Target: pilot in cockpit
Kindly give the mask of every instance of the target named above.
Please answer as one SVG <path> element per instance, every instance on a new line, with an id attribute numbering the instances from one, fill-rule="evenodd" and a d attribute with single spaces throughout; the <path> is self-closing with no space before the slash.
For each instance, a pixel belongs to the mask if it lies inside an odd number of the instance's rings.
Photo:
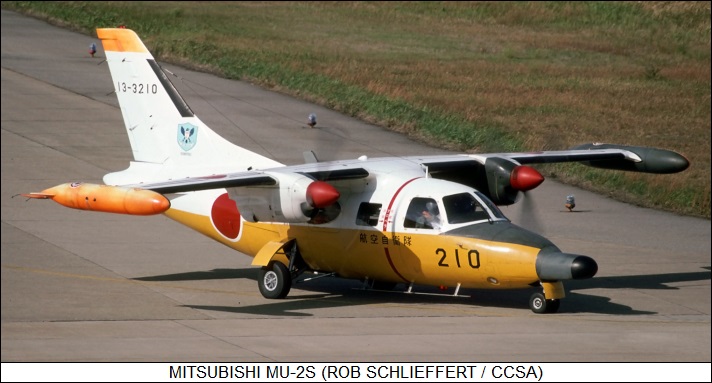
<path id="1" fill-rule="evenodd" d="M 434 201 L 430 201 L 425 204 L 425 208 L 423 209 L 421 217 L 418 218 L 416 222 L 416 228 L 430 228 L 438 230 L 441 228 L 441 219 L 437 205 Z"/>

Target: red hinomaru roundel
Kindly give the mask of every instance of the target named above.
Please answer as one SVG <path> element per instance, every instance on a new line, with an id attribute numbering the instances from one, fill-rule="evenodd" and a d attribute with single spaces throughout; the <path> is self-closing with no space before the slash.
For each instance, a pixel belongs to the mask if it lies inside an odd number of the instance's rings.
<path id="1" fill-rule="evenodd" d="M 230 199 L 227 193 L 224 193 L 214 201 L 211 212 L 211 218 L 214 225 L 221 234 L 226 237 L 233 240 L 237 239 L 240 233 L 241 227 L 241 219 L 239 211 L 234 200 Z"/>

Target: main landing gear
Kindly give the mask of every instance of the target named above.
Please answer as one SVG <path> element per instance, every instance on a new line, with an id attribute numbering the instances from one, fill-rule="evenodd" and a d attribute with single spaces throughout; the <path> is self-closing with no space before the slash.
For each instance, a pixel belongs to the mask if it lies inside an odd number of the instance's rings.
<path id="1" fill-rule="evenodd" d="M 278 260 L 272 260 L 268 265 L 261 268 L 258 279 L 258 284 L 260 292 L 265 298 L 272 299 L 281 299 L 287 296 L 291 288 L 293 280 L 294 280 L 307 269 L 307 265 L 303 260 L 300 254 L 295 241 L 290 248 L 283 253 L 289 261 L 289 265 L 286 265 Z"/>
<path id="2" fill-rule="evenodd" d="M 278 261 L 270 262 L 270 265 L 261 268 L 258 280 L 259 290 L 264 297 L 270 299 L 281 299 L 287 296 L 291 288 L 292 282 L 291 274 L 286 266 L 282 263 Z"/>

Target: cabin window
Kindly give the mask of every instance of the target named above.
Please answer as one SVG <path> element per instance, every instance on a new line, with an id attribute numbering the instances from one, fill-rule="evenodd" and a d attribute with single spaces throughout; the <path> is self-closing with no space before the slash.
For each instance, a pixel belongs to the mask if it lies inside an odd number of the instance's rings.
<path id="1" fill-rule="evenodd" d="M 377 226 L 381 210 L 382 204 L 377 204 L 365 202 L 362 202 L 359 207 L 356 218 L 356 225 L 363 226 Z"/>

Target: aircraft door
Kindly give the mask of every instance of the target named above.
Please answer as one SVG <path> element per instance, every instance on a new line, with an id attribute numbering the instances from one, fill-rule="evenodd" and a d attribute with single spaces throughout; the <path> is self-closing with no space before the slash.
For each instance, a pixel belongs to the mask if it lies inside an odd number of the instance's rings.
<path id="1" fill-rule="evenodd" d="M 404 283 L 412 282 L 417 283 L 425 279 L 423 260 L 429 257 L 428 252 L 434 252 L 437 246 L 434 247 L 435 239 L 443 228 L 445 221 L 442 213 L 441 204 L 439 200 L 430 196 L 405 195 L 398 205 L 392 222 L 390 235 L 392 239 L 390 250 L 392 268 L 402 277 Z"/>

